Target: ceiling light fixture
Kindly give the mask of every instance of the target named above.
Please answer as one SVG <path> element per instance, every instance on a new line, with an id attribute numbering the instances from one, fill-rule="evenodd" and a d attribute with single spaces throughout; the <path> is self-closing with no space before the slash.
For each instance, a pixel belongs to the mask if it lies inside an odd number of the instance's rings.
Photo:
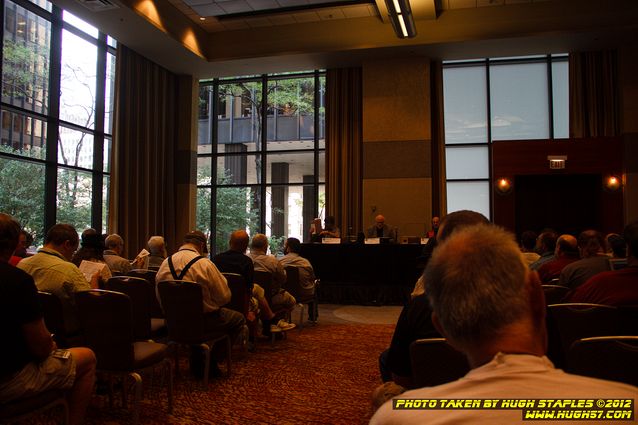
<path id="1" fill-rule="evenodd" d="M 386 4 L 389 12 L 390 19 L 396 35 L 400 38 L 412 38 L 416 36 L 416 28 L 410 6 L 409 0 L 386 0 Z"/>
<path id="2" fill-rule="evenodd" d="M 204 17 L 199 17 L 200 22 L 201 21 L 205 21 L 207 19 Z"/>

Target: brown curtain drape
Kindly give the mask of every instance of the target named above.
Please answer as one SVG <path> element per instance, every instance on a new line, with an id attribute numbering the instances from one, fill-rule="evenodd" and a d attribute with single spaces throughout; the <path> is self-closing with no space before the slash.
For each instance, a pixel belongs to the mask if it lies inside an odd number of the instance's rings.
<path id="1" fill-rule="evenodd" d="M 569 93 L 570 115 L 570 138 L 607 137 L 620 135 L 618 74 L 617 51 L 603 51 L 601 52 L 586 52 L 570 53 L 569 58 Z"/>
<path id="2" fill-rule="evenodd" d="M 176 117 L 177 113 L 177 76 L 122 45 L 118 45 L 115 88 L 115 112 L 112 160 L 112 175 L 110 193 L 110 206 L 109 229 L 121 235 L 125 241 L 125 255 L 132 258 L 145 246 L 149 237 L 153 235 L 163 235 L 169 246 L 174 246 L 177 239 L 175 234 L 176 222 L 174 159 L 177 153 Z"/>
<path id="3" fill-rule="evenodd" d="M 431 72 L 431 94 L 432 128 L 431 156 L 432 160 L 432 216 L 437 216 L 441 217 L 447 213 L 446 188 L 445 140 L 444 121 L 443 84 L 443 78 L 442 63 L 439 61 L 433 61 L 430 66 Z"/>
<path id="4" fill-rule="evenodd" d="M 328 69 L 326 76 L 326 155 L 327 159 L 326 196 L 326 205 L 327 215 L 335 216 L 337 224 L 341 229 L 342 235 L 355 234 L 361 230 L 362 183 L 362 68 Z"/>

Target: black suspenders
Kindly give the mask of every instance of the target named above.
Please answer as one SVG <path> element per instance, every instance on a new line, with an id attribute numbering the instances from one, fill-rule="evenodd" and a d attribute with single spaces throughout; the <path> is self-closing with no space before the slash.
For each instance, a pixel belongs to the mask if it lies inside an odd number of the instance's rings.
<path id="1" fill-rule="evenodd" d="M 177 274 L 172 261 L 172 257 L 168 257 L 168 264 L 172 275 L 175 280 L 182 280 L 192 265 L 196 263 L 198 261 L 206 257 L 202 256 L 197 256 L 192 259 L 184 268 L 179 274 Z"/>

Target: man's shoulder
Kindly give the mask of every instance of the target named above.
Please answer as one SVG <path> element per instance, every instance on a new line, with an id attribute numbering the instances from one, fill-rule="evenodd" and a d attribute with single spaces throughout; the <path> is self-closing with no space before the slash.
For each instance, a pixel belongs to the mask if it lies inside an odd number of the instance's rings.
<path id="1" fill-rule="evenodd" d="M 16 283 L 21 284 L 21 282 L 26 282 L 30 281 L 33 282 L 33 278 L 26 272 L 18 267 L 12 266 L 4 262 L 0 262 L 0 275 L 3 276 L 3 286 L 5 283 Z"/>

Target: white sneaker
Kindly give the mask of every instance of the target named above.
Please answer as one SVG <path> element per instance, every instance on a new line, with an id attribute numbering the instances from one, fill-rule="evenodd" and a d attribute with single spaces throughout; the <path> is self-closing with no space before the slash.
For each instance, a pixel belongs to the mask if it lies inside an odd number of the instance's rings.
<path id="1" fill-rule="evenodd" d="M 297 326 L 293 323 L 289 323 L 282 319 L 277 324 L 278 327 L 282 329 L 281 330 L 285 331 L 290 330 L 295 328 Z"/>

